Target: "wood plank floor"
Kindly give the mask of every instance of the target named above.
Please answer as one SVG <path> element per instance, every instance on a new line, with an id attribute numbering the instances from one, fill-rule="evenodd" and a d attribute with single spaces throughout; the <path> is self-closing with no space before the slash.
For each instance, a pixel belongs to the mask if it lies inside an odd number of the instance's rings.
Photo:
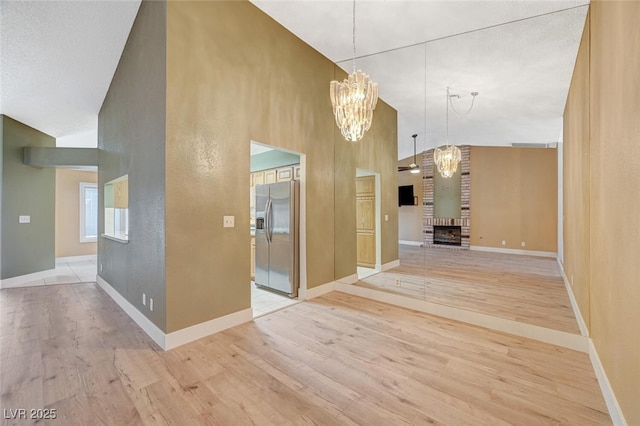
<path id="1" fill-rule="evenodd" d="M 0 290 L 0 362 L 1 382 L 0 405 L 5 409 L 56 408 L 57 420 L 40 423 L 66 425 L 128 424 L 233 425 L 421 425 L 428 424 L 457 425 L 605 425 L 611 423 L 587 354 L 451 321 L 336 292 L 298 304 L 248 323 L 163 353 L 95 283 Z M 4 419 L 4 424 L 30 425 L 30 421 Z"/>
<path id="2" fill-rule="evenodd" d="M 400 245 L 400 266 L 359 281 L 356 285 L 405 295 L 411 297 L 445 305 L 575 334 L 581 334 L 562 278 L 555 259 L 548 258 L 464 250 L 454 250 L 443 248 L 424 248 Z"/>

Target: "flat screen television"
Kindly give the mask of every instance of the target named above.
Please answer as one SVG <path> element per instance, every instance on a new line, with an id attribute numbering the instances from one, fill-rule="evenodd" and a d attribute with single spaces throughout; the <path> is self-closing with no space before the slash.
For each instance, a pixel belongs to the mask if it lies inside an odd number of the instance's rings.
<path id="1" fill-rule="evenodd" d="M 414 200 L 414 196 L 413 185 L 406 185 L 402 186 L 399 186 L 398 190 L 399 202 L 399 206 L 408 205 L 415 205 Z"/>

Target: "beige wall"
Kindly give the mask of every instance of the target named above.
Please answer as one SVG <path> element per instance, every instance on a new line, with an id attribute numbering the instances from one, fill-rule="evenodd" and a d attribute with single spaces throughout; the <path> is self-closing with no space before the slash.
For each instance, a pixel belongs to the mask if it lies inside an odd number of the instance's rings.
<path id="1" fill-rule="evenodd" d="M 640 251 L 640 161 L 640 96 L 640 28 L 637 23 L 640 15 L 640 2 L 593 1 L 590 6 L 587 37 L 583 38 L 582 50 L 589 51 L 589 60 L 579 57 L 565 113 L 565 157 L 575 157 L 565 164 L 569 178 L 564 184 L 565 193 L 588 191 L 571 213 L 565 211 L 565 232 L 582 233 L 588 223 L 588 253 L 572 245 L 565 248 L 566 267 L 575 272 L 579 267 L 589 278 L 574 283 L 573 291 L 589 302 L 583 311 L 584 299 L 581 303 L 581 313 L 588 318 L 591 338 L 627 423 L 631 425 L 640 424 L 640 341 L 637 325 L 640 320 L 640 263 L 637 258 Z M 587 182 L 577 179 L 581 174 Z M 586 204 L 588 209 L 577 209 Z"/>
<path id="2" fill-rule="evenodd" d="M 335 141 L 335 215 L 334 249 L 335 261 L 334 277 L 338 279 L 356 274 L 356 190 L 355 186 L 356 168 L 380 173 L 381 199 L 381 265 L 398 259 L 398 199 L 397 188 L 398 184 L 397 161 L 397 118 L 396 111 L 380 100 L 375 108 L 373 126 L 359 143 L 353 143 L 345 141 L 336 125 L 332 115 L 330 122 L 333 129 Z M 336 79 L 342 80 L 347 76 L 336 67 Z M 389 220 L 383 220 L 386 214 Z M 327 198 L 333 194 L 326 193 Z"/>
<path id="3" fill-rule="evenodd" d="M 589 327 L 590 316 L 589 297 L 590 276 L 589 267 L 590 239 L 589 225 L 590 221 L 590 176 L 589 100 L 589 25 L 587 25 L 583 34 L 580 46 L 564 113 L 563 160 L 563 201 L 564 217 L 563 228 L 564 262 L 563 266 L 586 325 Z"/>
<path id="4" fill-rule="evenodd" d="M 79 186 L 81 182 L 92 183 L 97 183 L 97 172 L 63 169 L 57 168 L 56 173 L 55 206 L 55 257 L 66 257 L 88 255 L 92 255 L 97 253 L 97 242 L 85 243 L 80 243 L 79 234 Z"/>
<path id="5" fill-rule="evenodd" d="M 381 172 L 383 214 L 389 214 L 389 222 L 382 223 L 383 262 L 397 259 L 396 112 L 379 101 L 372 129 L 361 143 L 350 144 L 343 140 L 335 125 L 328 93 L 329 83 L 337 73 L 335 65 L 286 30 L 250 2 L 168 2 L 167 14 L 166 242 L 167 333 L 250 307 L 249 202 L 245 194 L 249 185 L 250 139 L 304 154 L 307 207 L 307 286 L 311 288 L 355 272 L 355 167 Z M 222 215 L 235 215 L 236 228 L 222 228 Z M 347 238 L 338 242 L 333 233 Z"/>
<path id="6" fill-rule="evenodd" d="M 553 252 L 557 251 L 557 154 L 555 149 L 512 148 L 508 147 L 485 147 L 471 146 L 471 245 L 488 247 Z M 506 246 L 501 244 L 502 239 L 506 241 Z M 521 248 L 521 242 L 525 242 L 526 246 Z"/>
<path id="7" fill-rule="evenodd" d="M 408 171 L 398 172 L 398 186 L 409 185 L 414 185 L 414 196 L 418 197 L 418 206 L 400 206 L 398 214 L 399 236 L 399 240 L 413 241 L 423 243 L 423 235 L 422 231 L 423 225 L 423 173 L 413 174 Z M 409 166 L 413 161 L 413 156 L 398 161 L 398 166 Z M 422 169 L 422 163 L 423 153 L 418 154 L 418 162 Z"/>

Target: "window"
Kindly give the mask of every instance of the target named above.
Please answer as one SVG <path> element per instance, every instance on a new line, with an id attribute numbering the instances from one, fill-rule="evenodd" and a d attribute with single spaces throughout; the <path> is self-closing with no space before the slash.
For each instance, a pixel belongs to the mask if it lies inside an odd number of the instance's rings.
<path id="1" fill-rule="evenodd" d="M 79 199 L 79 221 L 80 225 L 79 236 L 80 243 L 95 242 L 97 241 L 98 215 L 98 195 L 97 184 L 81 182 L 80 184 Z"/>
<path id="2" fill-rule="evenodd" d="M 120 242 L 127 243 L 129 238 L 128 191 L 128 174 L 104 184 L 104 204 L 105 208 L 104 227 L 104 237 Z"/>

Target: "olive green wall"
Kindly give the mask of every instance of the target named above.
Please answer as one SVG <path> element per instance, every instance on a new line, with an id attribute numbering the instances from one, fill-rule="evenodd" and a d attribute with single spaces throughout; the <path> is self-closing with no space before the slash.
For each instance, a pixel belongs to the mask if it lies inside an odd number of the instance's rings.
<path id="1" fill-rule="evenodd" d="M 1 180 L 2 186 L 1 241 L 2 251 L 0 280 L 55 268 L 55 169 L 31 167 L 23 164 L 23 148 L 28 147 L 54 147 L 56 139 L 9 117 L 1 115 L 2 127 L 0 146 L 2 157 Z M 30 223 L 19 224 L 18 219 L 20 215 L 30 215 Z"/>
<path id="2" fill-rule="evenodd" d="M 640 320 L 640 263 L 637 258 L 640 251 L 640 196 L 640 120 L 640 79 L 640 29 L 638 22 L 640 2 L 610 1 L 592 1 L 581 51 L 588 51 L 588 58 L 578 57 L 565 112 L 565 174 L 564 193 L 579 193 L 581 198 L 569 199 L 574 205 L 573 211 L 565 212 L 565 232 L 570 236 L 588 230 L 588 252 L 576 246 L 580 241 L 571 237 L 565 242 L 566 269 L 589 278 L 574 282 L 573 292 L 583 300 L 580 306 L 582 316 L 587 318 L 590 337 L 628 425 L 640 425 L 640 341 L 637 324 Z M 588 307 L 584 308 L 584 300 L 588 300 Z"/>
<path id="3" fill-rule="evenodd" d="M 104 184 L 123 175 L 129 175 L 129 243 L 125 244 L 98 237 L 98 274 L 163 331 L 166 327 L 165 300 L 165 161 L 166 35 L 166 2 L 144 2 L 141 5 L 110 87 L 99 114 L 98 129 L 98 153 L 99 233 L 104 233 Z M 142 292 L 154 300 L 154 312 L 142 304 Z"/>
<path id="4" fill-rule="evenodd" d="M 461 218 L 461 167 L 459 167 L 455 174 L 449 178 L 444 178 L 436 171 L 434 174 L 434 218 Z"/>
<path id="5" fill-rule="evenodd" d="M 524 250 L 542 251 L 556 253 L 557 246 L 557 153 L 554 149 L 497 147 L 471 146 L 471 246 L 478 246 Z M 506 241 L 506 246 L 501 244 L 502 239 Z M 525 242 L 525 247 L 521 247 L 521 242 Z"/>
<path id="6" fill-rule="evenodd" d="M 245 195 L 249 186 L 250 140 L 256 141 L 306 155 L 306 167 L 303 178 L 306 187 L 307 209 L 307 285 L 309 289 L 355 272 L 355 168 L 360 167 L 381 172 L 384 190 L 383 205 L 391 220 L 383 225 L 383 241 L 394 245 L 383 249 L 383 259 L 397 260 L 396 112 L 382 102 L 378 104 L 373 127 L 362 143 L 350 144 L 342 140 L 334 122 L 328 91 L 329 82 L 336 76 L 335 65 L 248 2 L 221 2 L 169 2 L 168 7 L 167 69 L 166 224 L 167 331 L 173 331 L 250 307 L 250 268 L 249 201 Z M 236 228 L 222 228 L 223 215 L 235 215 Z M 348 236 L 344 242 L 334 239 L 337 231 Z M 346 264 L 342 264 L 344 253 L 353 258 Z M 345 155 L 334 157 L 338 150 Z"/>
<path id="7" fill-rule="evenodd" d="M 398 186 L 409 185 L 414 185 L 414 194 L 418 199 L 418 205 L 414 206 L 400 206 L 398 212 L 398 218 L 399 240 L 418 242 L 422 244 L 423 240 L 423 180 L 422 165 L 423 153 L 419 153 L 417 157 L 418 162 L 421 167 L 421 173 L 413 174 L 408 171 L 398 172 Z M 398 161 L 398 166 L 408 166 L 413 163 L 414 157 L 410 156 L 405 159 Z"/>

